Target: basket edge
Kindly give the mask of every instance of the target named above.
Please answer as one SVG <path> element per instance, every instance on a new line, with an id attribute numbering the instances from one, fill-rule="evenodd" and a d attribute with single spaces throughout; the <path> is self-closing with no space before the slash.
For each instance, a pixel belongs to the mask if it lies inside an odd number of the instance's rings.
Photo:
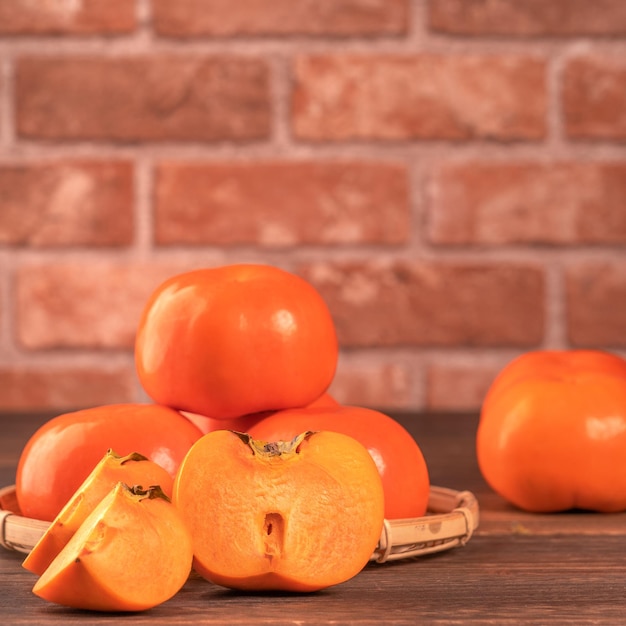
<path id="1" fill-rule="evenodd" d="M 421 517 L 389 520 L 385 519 L 379 541 L 369 560 L 377 563 L 434 553 L 465 545 L 479 526 L 479 504 L 473 493 L 469 491 L 458 491 L 445 487 L 431 486 L 428 507 L 430 514 Z M 6 549 L 27 554 L 49 526 L 49 522 L 24 517 L 12 511 L 0 508 L 0 546 Z M 15 488 L 13 484 L 0 489 L 0 498 L 12 493 Z"/>

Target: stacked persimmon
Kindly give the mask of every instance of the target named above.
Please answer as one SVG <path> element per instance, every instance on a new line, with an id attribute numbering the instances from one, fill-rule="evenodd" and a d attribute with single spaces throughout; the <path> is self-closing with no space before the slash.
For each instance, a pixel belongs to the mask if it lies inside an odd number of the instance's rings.
<path id="1" fill-rule="evenodd" d="M 136 336 L 135 357 L 140 383 L 154 403 L 104 406 L 55 417 L 34 434 L 20 457 L 15 490 L 22 514 L 53 522 L 26 560 L 25 566 L 41 576 L 33 589 L 39 596 L 65 605 L 102 610 L 139 610 L 164 602 L 182 587 L 191 568 L 212 582 L 232 588 L 312 591 L 347 581 L 364 567 L 378 543 L 384 519 L 418 517 L 425 514 L 430 487 L 424 457 L 411 435 L 392 418 L 375 410 L 340 405 L 327 393 L 338 363 L 338 343 L 332 317 L 321 295 L 310 284 L 294 274 L 271 266 L 248 264 L 198 270 L 173 277 L 159 287 L 146 304 Z M 107 448 L 126 456 L 138 450 L 144 457 L 117 458 Z M 150 531 L 136 533 L 150 519 Z M 138 572 L 151 572 L 150 579 L 141 579 Z M 136 573 L 131 586 L 123 582 Z"/>

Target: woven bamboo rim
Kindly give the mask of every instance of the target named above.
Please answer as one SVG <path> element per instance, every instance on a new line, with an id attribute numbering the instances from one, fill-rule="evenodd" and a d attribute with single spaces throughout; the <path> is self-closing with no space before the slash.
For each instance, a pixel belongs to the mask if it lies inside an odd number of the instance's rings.
<path id="1" fill-rule="evenodd" d="M 469 541 L 479 522 L 479 506 L 475 497 L 470 491 L 457 491 L 446 488 L 433 486 L 430 491 L 427 516 L 404 519 L 385 520 L 378 545 L 369 560 L 379 563 L 440 552 L 464 545 Z M 0 489 L 0 545 L 6 549 L 24 553 L 29 553 L 50 524 L 46 522 L 20 516 L 15 493 L 15 486 L 11 485 Z"/>

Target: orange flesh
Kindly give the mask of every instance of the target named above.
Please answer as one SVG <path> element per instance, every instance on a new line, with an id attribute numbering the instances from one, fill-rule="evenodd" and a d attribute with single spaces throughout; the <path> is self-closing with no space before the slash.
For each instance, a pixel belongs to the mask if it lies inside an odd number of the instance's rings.
<path id="1" fill-rule="evenodd" d="M 68 542 L 89 514 L 118 482 L 146 487 L 153 485 L 159 485 L 166 495 L 171 496 L 173 480 L 164 468 L 140 455 L 133 454 L 121 457 L 109 450 L 57 516 L 23 562 L 23 567 L 31 572 L 41 575 L 60 551 Z"/>
<path id="2" fill-rule="evenodd" d="M 138 611 L 153 607 L 171 598 L 184 584 L 190 571 L 192 555 L 190 536 L 177 510 L 167 500 L 142 498 L 131 493 L 125 485 L 119 483 L 93 511 L 35 584 L 33 592 L 44 599 L 70 607 L 103 611 Z"/>
<path id="3" fill-rule="evenodd" d="M 194 568 L 205 578 L 224 586 L 245 589 L 279 589 L 299 591 L 312 591 L 343 582 L 355 575 L 365 566 L 379 539 L 383 521 L 383 497 L 382 484 L 375 465 L 366 449 L 352 438 L 338 433 L 315 433 L 304 439 L 294 452 L 271 456 L 257 454 L 235 434 L 229 431 L 216 431 L 207 435 L 193 446 L 182 465 L 174 484 L 173 501 L 183 514 L 194 539 Z"/>

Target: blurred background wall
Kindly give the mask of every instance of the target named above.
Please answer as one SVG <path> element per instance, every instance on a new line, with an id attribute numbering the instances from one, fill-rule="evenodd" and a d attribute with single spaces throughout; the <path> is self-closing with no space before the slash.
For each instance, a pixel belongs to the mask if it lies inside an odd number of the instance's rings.
<path id="1" fill-rule="evenodd" d="M 304 275 L 323 293 L 336 320 L 342 353 L 332 392 L 340 401 L 392 410 L 475 411 L 495 373 L 516 354 L 536 348 L 594 347 L 626 354 L 626 3 L 622 0 L 111 0 L 0 0 L 0 410 L 63 410 L 107 403 L 145 400 L 135 376 L 132 349 L 139 312 L 152 289 L 169 275 L 195 267 L 240 262 L 267 262 Z"/>

